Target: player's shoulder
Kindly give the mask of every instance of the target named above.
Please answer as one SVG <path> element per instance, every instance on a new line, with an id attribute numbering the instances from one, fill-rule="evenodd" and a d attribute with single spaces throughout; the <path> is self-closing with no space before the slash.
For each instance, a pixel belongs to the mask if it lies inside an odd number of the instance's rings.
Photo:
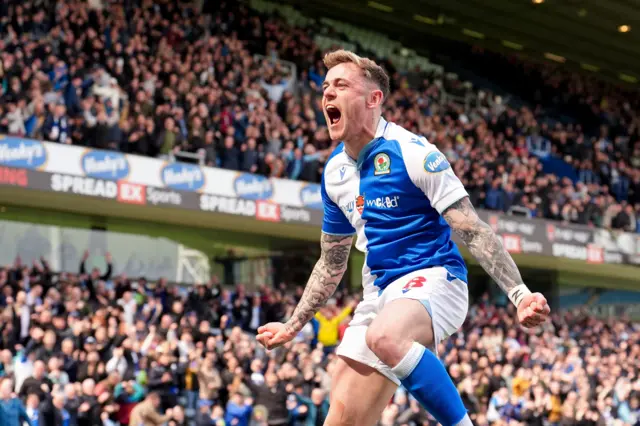
<path id="1" fill-rule="evenodd" d="M 385 131 L 385 139 L 396 141 L 401 154 L 408 169 L 424 169 L 425 172 L 435 173 L 446 170 L 450 165 L 443 153 L 440 152 L 435 145 L 429 142 L 426 137 L 418 135 L 394 123 L 389 122 Z"/>
<path id="2" fill-rule="evenodd" d="M 348 157 L 345 151 L 344 142 L 340 142 L 336 147 L 329 156 L 325 162 L 323 173 L 323 185 L 327 177 L 334 175 L 339 169 L 343 169 L 348 161 Z"/>
<path id="3" fill-rule="evenodd" d="M 333 162 L 334 163 L 340 162 L 341 158 L 341 156 L 346 155 L 345 150 L 344 142 L 340 142 L 334 149 L 329 156 L 328 155 L 326 162 L 325 160 L 325 165 L 327 165 Z"/>
<path id="4" fill-rule="evenodd" d="M 396 141 L 403 152 L 403 154 L 420 152 L 424 153 L 438 150 L 435 146 L 428 141 L 426 137 L 418 135 L 393 122 L 389 122 L 386 126 L 383 137 L 388 140 Z"/>

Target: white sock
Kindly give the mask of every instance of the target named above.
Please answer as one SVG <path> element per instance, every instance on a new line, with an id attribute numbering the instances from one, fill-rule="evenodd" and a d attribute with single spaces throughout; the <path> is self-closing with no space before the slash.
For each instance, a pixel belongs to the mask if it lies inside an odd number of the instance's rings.
<path id="1" fill-rule="evenodd" d="M 462 420 L 455 425 L 456 426 L 473 426 L 473 424 L 469 417 L 468 413 Z"/>
<path id="2" fill-rule="evenodd" d="M 426 348 L 417 342 L 413 342 L 412 346 L 407 353 L 403 358 L 391 371 L 401 380 L 409 376 L 421 359 L 424 352 Z"/>

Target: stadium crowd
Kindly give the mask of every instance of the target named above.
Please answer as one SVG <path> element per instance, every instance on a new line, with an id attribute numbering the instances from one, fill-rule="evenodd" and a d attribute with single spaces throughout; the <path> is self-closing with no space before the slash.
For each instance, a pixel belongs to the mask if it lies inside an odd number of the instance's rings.
<path id="1" fill-rule="evenodd" d="M 19 261 L 0 270 L 0 425 L 91 426 L 139 425 L 254 426 L 272 425 L 321 426 L 328 411 L 331 374 L 336 358 L 332 350 L 341 337 L 357 299 L 341 288 L 292 343 L 268 353 L 254 339 L 256 328 L 267 321 L 285 320 L 292 312 L 303 289 L 284 285 L 249 293 L 241 284 L 229 291 L 214 278 L 209 283 L 184 290 L 160 280 L 154 283 L 112 275 L 112 265 L 107 255 L 107 271 L 85 270 L 83 259 L 78 273 L 52 274 L 45 259 L 27 266 Z M 460 391 L 476 425 L 640 425 L 640 327 L 623 319 L 604 321 L 579 313 L 556 313 L 545 326 L 533 331 L 518 327 L 513 306 L 499 306 L 485 296 L 471 307 L 464 329 L 441 344 L 438 351 Z M 385 410 L 379 426 L 428 425 L 436 424 L 401 387 Z"/>
<path id="2" fill-rule="evenodd" d="M 180 153 L 191 153 L 208 165 L 267 175 L 318 182 L 325 157 L 335 145 L 329 140 L 320 101 L 323 77 L 322 51 L 312 40 L 317 27 L 295 28 L 276 16 L 260 16 L 237 1 L 205 2 L 202 10 L 185 0 L 93 1 L 52 1 L 0 2 L 0 78 L 2 82 L 0 109 L 0 133 L 151 156 L 176 157 L 193 162 Z M 530 106 L 512 106 L 492 91 L 470 90 L 460 81 L 416 71 L 400 72 L 389 61 L 380 60 L 392 77 L 392 94 L 387 101 L 384 116 L 431 140 L 445 153 L 468 188 L 474 203 L 480 207 L 634 232 L 640 229 L 640 145 L 637 96 L 579 75 L 568 74 L 560 69 L 513 64 L 502 83 L 532 91 Z M 296 76 L 285 63 L 272 58 L 287 60 L 296 64 Z M 455 102 L 450 95 L 467 96 L 472 102 Z"/>

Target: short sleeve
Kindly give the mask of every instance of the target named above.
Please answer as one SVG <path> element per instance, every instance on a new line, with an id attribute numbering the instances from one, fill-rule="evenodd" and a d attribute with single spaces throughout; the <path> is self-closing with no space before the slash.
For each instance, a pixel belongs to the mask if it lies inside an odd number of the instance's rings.
<path id="1" fill-rule="evenodd" d="M 412 181 L 428 198 L 433 208 L 441 214 L 453 204 L 468 195 L 462 183 L 454 173 L 450 164 L 442 152 L 422 138 L 425 143 L 418 143 L 412 142 L 403 147 L 403 155 L 408 173 Z"/>
<path id="2" fill-rule="evenodd" d="M 336 235 L 351 235 L 355 233 L 355 230 L 344 214 L 328 195 L 325 187 L 324 176 L 321 185 L 321 192 L 324 209 L 324 215 L 322 229 L 324 233 Z"/>

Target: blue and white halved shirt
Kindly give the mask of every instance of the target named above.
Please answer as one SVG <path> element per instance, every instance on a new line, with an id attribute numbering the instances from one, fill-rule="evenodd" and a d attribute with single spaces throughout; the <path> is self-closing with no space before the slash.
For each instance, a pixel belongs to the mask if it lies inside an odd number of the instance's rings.
<path id="1" fill-rule="evenodd" d="M 443 154 L 423 137 L 418 136 L 395 124 L 380 118 L 375 137 L 361 152 L 356 162 L 348 156 L 342 142 L 326 161 L 321 188 L 324 207 L 323 233 L 341 235 L 357 234 L 356 248 L 365 254 L 365 263 L 363 269 L 363 285 L 365 294 L 382 290 L 394 280 L 417 270 L 433 267 L 445 267 L 451 276 L 467 282 L 467 269 L 456 245 L 451 239 L 451 228 L 441 216 L 442 212 L 454 203 L 468 195 Z"/>

